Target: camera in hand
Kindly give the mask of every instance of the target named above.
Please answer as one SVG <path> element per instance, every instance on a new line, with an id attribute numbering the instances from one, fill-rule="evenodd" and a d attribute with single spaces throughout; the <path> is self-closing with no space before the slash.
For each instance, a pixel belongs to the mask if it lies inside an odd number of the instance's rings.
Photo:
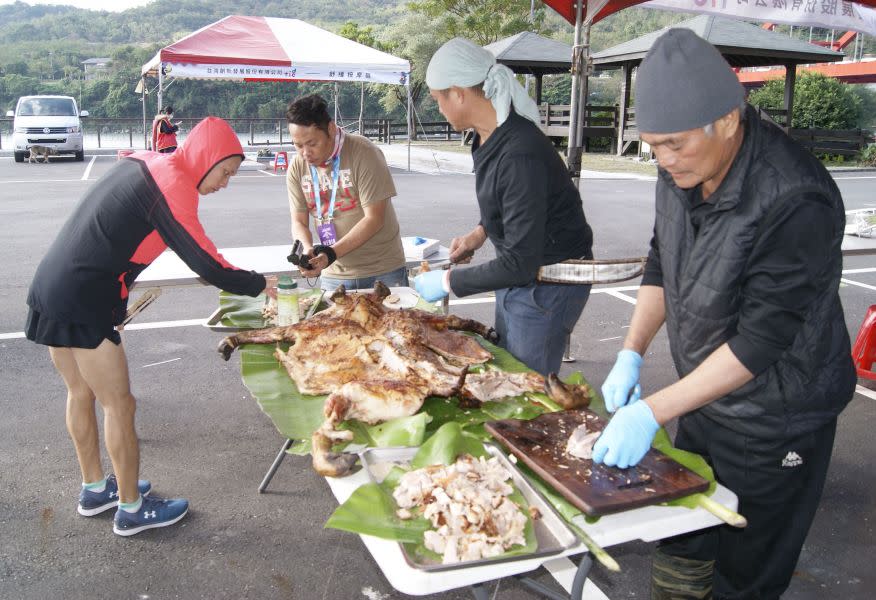
<path id="1" fill-rule="evenodd" d="M 310 263 L 310 257 L 303 253 L 303 245 L 297 238 L 293 243 L 292 249 L 290 253 L 287 257 L 288 261 L 302 269 L 307 270 L 311 269 L 312 267 Z"/>

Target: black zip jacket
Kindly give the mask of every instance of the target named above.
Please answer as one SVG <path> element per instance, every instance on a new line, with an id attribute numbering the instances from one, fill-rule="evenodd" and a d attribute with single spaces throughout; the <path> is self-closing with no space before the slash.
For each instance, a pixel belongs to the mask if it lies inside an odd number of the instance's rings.
<path id="1" fill-rule="evenodd" d="M 663 285 L 667 328 L 672 354 L 679 376 L 687 376 L 724 342 L 756 377 L 735 391 L 699 409 L 706 416 L 737 432 L 760 438 L 797 436 L 813 431 L 835 418 L 851 399 L 856 381 L 848 334 L 838 292 L 842 266 L 841 245 L 845 222 L 843 200 L 831 176 L 816 158 L 773 125 L 762 122 L 750 107 L 744 115 L 744 141 L 728 174 L 704 207 L 692 195 L 698 192 L 679 189 L 668 174 L 661 170 L 657 183 L 655 231 L 643 284 Z"/>
<path id="2" fill-rule="evenodd" d="M 484 264 L 450 271 L 450 285 L 457 297 L 504 288 L 527 285 L 535 281 L 539 267 L 573 258 L 592 258 L 592 232 L 585 218 L 580 195 L 575 188 L 565 165 L 551 142 L 535 124 L 512 111 L 507 120 L 480 146 L 477 136 L 472 150 L 476 179 L 476 193 L 480 210 L 480 222 L 496 250 L 496 258 Z"/>

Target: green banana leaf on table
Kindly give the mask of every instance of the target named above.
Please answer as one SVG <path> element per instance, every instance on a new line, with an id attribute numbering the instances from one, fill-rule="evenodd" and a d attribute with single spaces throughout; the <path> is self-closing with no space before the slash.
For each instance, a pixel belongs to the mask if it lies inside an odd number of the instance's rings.
<path id="1" fill-rule="evenodd" d="M 354 432 L 354 443 L 373 447 L 420 446 L 446 423 L 457 423 L 466 434 L 485 440 L 491 440 L 482 425 L 487 421 L 511 418 L 527 420 L 560 408 L 544 394 L 533 393 L 496 402 L 487 402 L 477 409 L 461 409 L 456 399 L 433 397 L 427 398 L 419 414 L 374 425 L 368 425 L 350 420 L 343 425 Z M 324 396 L 310 396 L 299 393 L 294 383 L 274 356 L 275 347 L 268 345 L 243 345 L 240 350 L 243 382 L 282 435 L 296 441 L 289 452 L 300 454 L 309 454 L 311 433 L 322 424 Z M 711 487 L 703 494 L 712 495 L 716 485 L 712 470 L 701 456 L 673 448 L 666 431 L 661 427 L 652 445 L 708 480 Z M 484 368 L 523 373 L 529 369 L 505 350 L 476 336 L 478 341 L 494 355 Z M 530 471 L 524 471 L 535 485 L 567 521 L 583 514 Z M 220 295 L 220 307 L 231 309 L 225 312 L 241 322 L 260 314 L 262 304 L 256 301 L 240 302 L 238 296 Z M 592 385 L 590 409 L 607 418 L 608 414 L 600 395 Z M 668 505 L 695 508 L 700 504 L 696 495 L 671 501 Z M 575 384 L 588 383 L 580 373 L 574 373 L 564 380 Z M 439 310 L 434 305 L 423 303 L 428 310 Z M 280 349 L 284 351 L 289 347 L 280 343 Z"/>
<path id="2" fill-rule="evenodd" d="M 441 556 L 427 549 L 423 543 L 423 533 L 431 528 L 429 521 L 421 517 L 402 521 L 396 514 L 397 506 L 391 494 L 405 470 L 396 466 L 382 482 L 365 484 L 356 489 L 350 497 L 334 511 L 326 523 L 325 527 L 366 535 L 370 535 L 402 543 L 408 556 L 418 563 L 441 563 Z M 489 456 L 481 441 L 476 437 L 466 433 L 459 423 L 448 422 L 437 430 L 418 450 L 411 461 L 410 468 L 415 469 L 437 464 L 451 465 L 459 455 Z M 526 544 L 513 547 L 500 556 L 505 557 L 534 553 L 538 547 L 533 524 L 528 511 L 528 504 L 520 492 L 516 490 L 508 497 L 519 506 L 528 520 L 524 532 Z"/>
<path id="3" fill-rule="evenodd" d="M 240 296 L 220 291 L 220 308 L 223 312 L 220 322 L 222 326 L 250 329 L 256 329 L 274 326 L 273 323 L 266 322 L 261 312 L 266 302 L 266 296 L 262 294 L 256 297 Z M 299 299 L 318 297 L 321 293 L 320 289 L 299 290 Z M 322 300 L 317 310 L 321 310 L 329 306 L 326 301 Z"/>

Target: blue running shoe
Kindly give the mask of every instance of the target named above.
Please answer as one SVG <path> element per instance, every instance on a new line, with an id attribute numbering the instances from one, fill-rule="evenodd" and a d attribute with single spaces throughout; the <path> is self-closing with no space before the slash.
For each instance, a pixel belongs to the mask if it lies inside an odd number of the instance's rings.
<path id="1" fill-rule="evenodd" d="M 118 505 L 119 498 L 118 493 L 118 485 L 115 475 L 111 474 L 107 478 L 105 489 L 100 492 L 93 492 L 83 488 L 80 490 L 78 509 L 79 514 L 86 516 L 94 516 Z M 150 492 L 152 488 L 151 483 L 146 480 L 138 480 L 138 489 L 141 496 L 147 496 Z"/>
<path id="2" fill-rule="evenodd" d="M 181 520 L 187 513 L 189 504 L 186 499 L 165 499 L 154 497 L 143 497 L 141 509 L 134 513 L 130 513 L 119 508 L 115 513 L 113 532 L 122 536 L 131 536 L 147 529 L 169 526 Z"/>

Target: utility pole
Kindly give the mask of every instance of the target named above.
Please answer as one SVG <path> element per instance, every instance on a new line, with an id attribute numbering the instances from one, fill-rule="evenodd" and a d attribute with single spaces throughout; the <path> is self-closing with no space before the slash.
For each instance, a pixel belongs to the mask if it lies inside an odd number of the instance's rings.
<path id="1" fill-rule="evenodd" d="M 531 0 L 530 5 L 530 22 L 531 28 L 534 24 L 534 12 L 535 0 Z M 525 82 L 525 89 L 528 95 L 529 91 L 531 78 L 531 74 L 526 74 L 524 82 Z"/>

